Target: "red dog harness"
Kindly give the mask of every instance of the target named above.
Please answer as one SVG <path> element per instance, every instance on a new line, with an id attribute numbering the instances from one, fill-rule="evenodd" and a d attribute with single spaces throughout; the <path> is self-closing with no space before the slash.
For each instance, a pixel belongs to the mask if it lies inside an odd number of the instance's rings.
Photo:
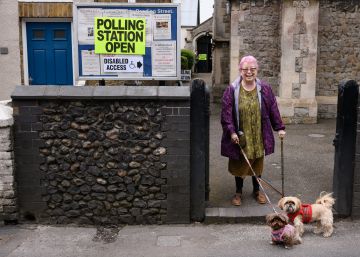
<path id="1" fill-rule="evenodd" d="M 287 214 L 291 223 L 293 223 L 295 218 L 299 215 L 303 216 L 302 217 L 302 222 L 304 223 L 308 223 L 311 221 L 312 215 L 312 209 L 311 204 L 302 204 L 299 211 L 298 211 L 294 213 Z"/>

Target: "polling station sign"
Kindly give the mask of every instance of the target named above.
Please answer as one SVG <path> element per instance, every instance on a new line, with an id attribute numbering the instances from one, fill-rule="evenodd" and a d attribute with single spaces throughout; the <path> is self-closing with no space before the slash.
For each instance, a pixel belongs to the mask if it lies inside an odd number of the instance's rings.
<path id="1" fill-rule="evenodd" d="M 75 81 L 82 80 L 176 80 L 180 80 L 180 64 L 181 30 L 180 3 L 108 3 L 97 3 L 97 1 L 73 1 L 73 16 L 74 32 L 73 36 L 74 74 Z"/>
<path id="2" fill-rule="evenodd" d="M 143 72 L 143 57 L 141 56 L 128 56 L 116 55 L 118 56 L 112 55 L 114 56 L 104 56 L 102 59 L 103 71 L 107 73 L 116 73 L 121 72 L 132 73 L 136 73 Z"/>
<path id="3" fill-rule="evenodd" d="M 136 55 L 145 55 L 146 36 L 145 33 L 146 23 L 146 19 L 142 18 L 129 18 L 99 17 L 95 17 L 94 25 L 95 53 L 98 54 L 113 54 Z"/>

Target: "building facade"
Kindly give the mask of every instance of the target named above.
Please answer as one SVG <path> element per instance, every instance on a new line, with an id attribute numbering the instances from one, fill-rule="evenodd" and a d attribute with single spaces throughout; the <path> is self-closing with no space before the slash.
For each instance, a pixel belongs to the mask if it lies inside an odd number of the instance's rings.
<path id="1" fill-rule="evenodd" d="M 336 116 L 337 86 L 343 79 L 350 79 L 359 80 L 360 74 L 359 20 L 360 16 L 359 1 L 336 1 L 320 0 L 302 1 L 286 0 L 282 1 L 274 0 L 248 0 L 236 1 L 220 0 L 215 2 L 214 19 L 214 40 L 215 46 L 213 56 L 213 97 L 214 101 L 219 101 L 226 86 L 238 76 L 238 63 L 243 55 L 254 55 L 260 63 L 259 77 L 269 82 L 277 96 L 282 116 L 287 123 L 316 123 L 318 118 L 332 118 Z"/>
<path id="2" fill-rule="evenodd" d="M 10 99 L 10 95 L 16 85 L 29 85 L 34 84 L 35 78 L 28 74 L 35 74 L 42 85 L 72 85 L 77 83 L 73 77 L 73 52 L 72 39 L 74 34 L 73 15 L 73 3 L 87 3 L 96 2 L 119 3 L 172 3 L 172 0 L 156 0 L 152 1 L 142 0 L 55 0 L 20 0 L 16 1 L 0 1 L 0 21 L 3 25 L 0 29 L 1 36 L 0 41 L 0 64 L 2 68 L 0 72 L 0 76 L 2 83 L 0 94 L 0 100 L 5 100 Z M 49 65 L 45 60 L 47 58 L 55 61 Z M 39 52 L 39 43 L 43 48 Z M 40 69 L 33 70 L 33 67 L 40 67 Z"/>
<path id="3" fill-rule="evenodd" d="M 2 83 L 0 89 L 0 100 L 6 100 L 10 99 L 10 95 L 13 90 L 17 84 L 20 84 L 21 80 L 20 81 L 21 74 L 20 65 L 19 32 L 18 9 L 18 5 L 17 1 L 0 1 L 0 23 L 2 24 L 0 27 L 0 67 L 2 67 L 0 71 L 0 79 Z"/>

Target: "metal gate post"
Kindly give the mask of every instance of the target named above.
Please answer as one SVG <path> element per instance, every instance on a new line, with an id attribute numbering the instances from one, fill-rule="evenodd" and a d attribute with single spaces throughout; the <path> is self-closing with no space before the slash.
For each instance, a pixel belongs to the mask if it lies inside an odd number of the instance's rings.
<path id="1" fill-rule="evenodd" d="M 357 110 L 359 90 L 359 86 L 353 79 L 340 84 L 338 91 L 338 105 L 337 110 L 336 133 L 333 143 L 335 147 L 334 174 L 333 179 L 333 189 L 336 202 L 334 207 L 338 214 L 342 216 L 347 216 L 351 215 L 353 194 L 354 177 L 356 136 L 357 120 Z"/>
<path id="2" fill-rule="evenodd" d="M 191 196 L 190 205 L 190 216 L 193 221 L 202 221 L 205 216 L 206 201 L 208 197 L 209 170 L 208 161 L 209 163 L 209 92 L 204 81 L 200 79 L 196 79 L 192 81 L 191 90 L 190 122 L 191 152 L 191 157 L 190 168 L 191 166 L 190 179 Z"/>

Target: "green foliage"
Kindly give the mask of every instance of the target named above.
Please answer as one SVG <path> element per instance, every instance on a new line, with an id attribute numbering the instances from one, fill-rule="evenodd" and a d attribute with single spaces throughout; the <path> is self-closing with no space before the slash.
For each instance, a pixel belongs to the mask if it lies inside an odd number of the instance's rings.
<path id="1" fill-rule="evenodd" d="M 187 70 L 188 68 L 188 60 L 185 56 L 181 56 L 181 69 L 183 70 Z"/>
<path id="2" fill-rule="evenodd" d="M 181 49 L 181 57 L 185 57 L 186 58 L 188 63 L 187 65 L 187 69 L 192 69 L 192 68 L 194 64 L 195 59 L 195 55 L 193 51 L 186 49 Z"/>

